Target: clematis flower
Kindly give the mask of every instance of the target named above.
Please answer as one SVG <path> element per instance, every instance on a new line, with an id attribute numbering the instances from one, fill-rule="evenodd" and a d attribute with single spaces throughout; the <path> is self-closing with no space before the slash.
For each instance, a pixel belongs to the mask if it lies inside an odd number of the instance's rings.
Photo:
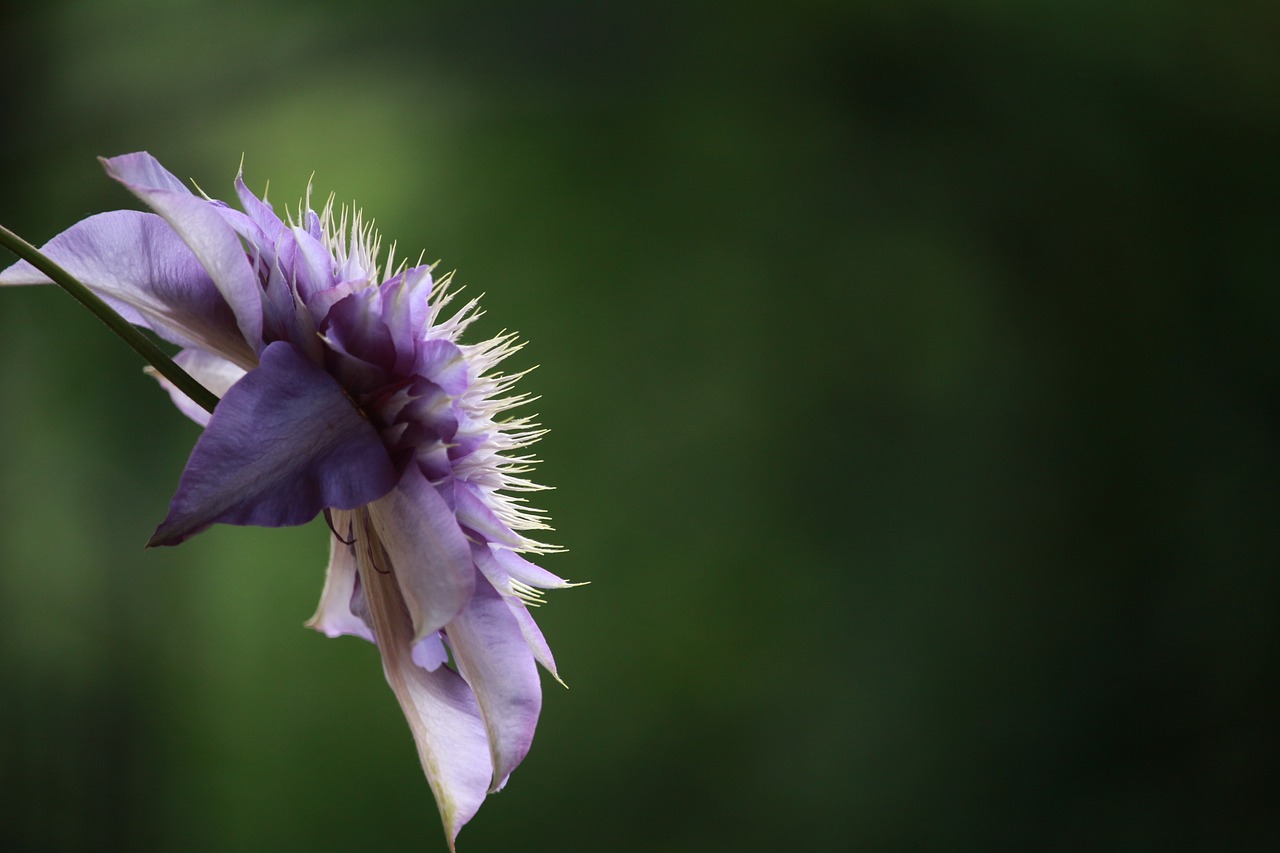
<path id="1" fill-rule="evenodd" d="M 91 216 L 52 239 L 42 250 L 127 319 L 181 348 L 174 361 L 220 398 L 211 414 L 161 377 L 177 408 L 204 427 L 183 472 L 167 515 L 148 544 L 173 546 L 217 523 L 274 527 L 304 524 L 323 512 L 332 532 L 330 562 L 318 609 L 308 625 L 329 636 L 352 635 L 377 643 L 388 681 L 405 714 L 452 849 L 459 829 L 474 815 L 487 794 L 499 790 L 529 750 L 542 703 L 537 663 L 556 675 L 555 661 L 528 608 L 540 602 L 540 591 L 571 585 L 521 556 L 557 550 L 527 535 L 548 528 L 540 511 L 528 508 L 519 494 L 540 489 L 524 477 L 534 459 L 522 452 L 543 432 L 527 419 L 503 415 L 529 398 L 511 391 L 520 375 L 501 375 L 494 368 L 520 347 L 511 334 L 468 345 L 459 339 L 479 313 L 474 299 L 445 314 L 454 296 L 428 265 L 394 265 L 394 247 L 379 267 L 379 238 L 358 212 L 313 211 L 307 198 L 296 218 L 283 220 L 238 177 L 234 183 L 242 210 L 193 193 L 147 153 L 102 160 L 107 172 L 156 212 L 114 211 Z M 22 260 L 0 274 L 0 284 L 48 284 L 44 275 Z"/>

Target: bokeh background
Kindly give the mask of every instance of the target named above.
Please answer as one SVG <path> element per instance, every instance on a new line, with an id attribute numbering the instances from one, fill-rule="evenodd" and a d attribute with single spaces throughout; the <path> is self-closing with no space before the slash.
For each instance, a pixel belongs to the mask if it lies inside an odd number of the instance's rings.
<path id="1" fill-rule="evenodd" d="M 1280 457 L 1280 6 L 1272 2 L 952 0 L 859 2 L 245 2 L 241 0 L 57 0 L 1 13 L 0 221 L 38 243 L 87 214 L 135 204 L 93 158 L 142 149 L 224 199 L 242 157 L 250 186 L 292 206 L 313 174 L 318 195 L 358 201 L 406 256 L 423 250 L 487 303 L 480 333 L 513 327 L 531 342 L 514 367 L 541 366 L 525 383 L 546 426 L 541 477 L 564 553 L 547 567 L 590 586 L 554 594 L 539 615 L 571 690 L 547 681 L 544 715 L 532 754 L 459 838 L 467 851 L 1280 850 L 1277 761 Z M 437 813 L 373 647 L 304 630 L 321 590 L 327 530 L 216 528 L 176 549 L 144 551 L 198 431 L 173 411 L 130 352 L 58 291 L 0 292 L 0 846 L 7 850 L 444 850 Z"/>

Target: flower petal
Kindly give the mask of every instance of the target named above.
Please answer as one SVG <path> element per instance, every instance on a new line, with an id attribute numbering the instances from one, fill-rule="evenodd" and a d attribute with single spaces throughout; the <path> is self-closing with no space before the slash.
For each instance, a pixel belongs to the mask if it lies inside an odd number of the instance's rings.
<path id="1" fill-rule="evenodd" d="M 149 545 L 174 545 L 215 523 L 268 526 L 298 525 L 312 519 L 322 508 L 353 509 L 382 497 L 395 483 L 397 475 L 377 433 L 331 377 L 285 342 L 275 342 L 262 351 L 261 364 L 229 389 L 216 408 L 202 437 L 198 440 L 182 476 L 167 519 L 158 528 Z"/>
<path id="2" fill-rule="evenodd" d="M 489 751 L 485 730 L 474 695 L 462 677 L 445 665 L 429 671 L 415 664 L 411 656 L 414 628 L 395 576 L 375 563 L 380 544 L 368 520 L 364 530 L 356 530 L 360 573 L 369 615 L 382 657 L 385 673 L 407 719 L 417 747 L 422 767 L 437 801 L 451 851 L 460 828 L 476 813 L 488 790 L 490 778 Z"/>
<path id="3" fill-rule="evenodd" d="M 122 210 L 88 217 L 50 240 L 41 251 L 96 293 L 131 323 L 151 328 L 167 340 L 185 347 L 197 346 L 217 352 L 248 367 L 254 363 L 254 352 L 244 342 L 232 311 L 192 251 L 162 218 L 152 213 Z M 0 284 L 46 284 L 50 280 L 24 260 L 0 273 Z"/>
<path id="4" fill-rule="evenodd" d="M 349 512 L 333 511 L 331 520 L 336 534 L 330 536 L 331 554 L 324 587 L 318 609 L 306 625 L 331 637 L 351 635 L 373 642 L 374 636 L 369 625 L 359 616 L 354 613 L 351 605 L 358 577 L 357 560 L 354 544 L 353 514 Z M 338 536 L 344 537 L 347 541 L 340 541 Z"/>
<path id="5" fill-rule="evenodd" d="M 533 655 L 516 618 L 500 595 L 476 569 L 475 592 L 468 605 L 445 630 L 460 671 L 474 692 L 487 730 L 493 767 L 492 792 L 502 789 L 510 774 L 526 755 L 531 744 L 541 707 L 541 688 Z"/>
<path id="6" fill-rule="evenodd" d="M 413 622 L 415 641 L 447 625 L 466 605 L 475 589 L 475 574 L 469 546 L 451 510 L 443 498 L 425 478 L 416 465 L 409 464 L 393 490 L 369 507 L 372 524 L 388 555 Z"/>
<path id="7" fill-rule="evenodd" d="M 245 369 L 224 358 L 199 349 L 185 349 L 174 358 L 175 363 L 216 396 L 220 398 L 238 381 L 246 374 Z M 185 415 L 203 427 L 208 425 L 211 414 L 188 397 L 168 380 L 148 367 L 147 370 L 169 394 L 176 407 Z"/>
<path id="8" fill-rule="evenodd" d="M 167 221 L 194 253 L 232 310 L 243 337 L 255 349 L 260 348 L 262 339 L 262 299 L 260 286 L 238 237 L 211 203 L 194 195 L 148 153 L 141 152 L 101 160 L 109 176 L 120 182 Z"/>

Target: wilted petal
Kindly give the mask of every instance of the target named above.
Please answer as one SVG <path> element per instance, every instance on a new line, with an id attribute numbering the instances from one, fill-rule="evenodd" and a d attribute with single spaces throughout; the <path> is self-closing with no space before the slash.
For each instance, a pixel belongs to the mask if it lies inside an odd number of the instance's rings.
<path id="1" fill-rule="evenodd" d="M 260 286 L 237 235 L 211 203 L 194 195 L 148 153 L 140 152 L 102 160 L 106 172 L 124 185 L 168 222 L 197 257 L 232 310 L 244 339 L 257 350 L 262 338 L 262 310 Z"/>
<path id="2" fill-rule="evenodd" d="M 542 633 L 522 599 L 516 594 L 510 582 L 514 579 L 528 586 L 536 586 L 526 580 L 537 574 L 521 571 L 520 579 L 511 575 L 495 555 L 499 553 L 508 554 L 512 552 L 482 544 L 473 544 L 472 549 L 475 564 L 490 584 L 502 594 L 536 660 L 559 681 L 559 677 L 553 655 Z M 539 580 L 555 580 L 562 586 L 572 586 L 568 583 L 532 564 L 522 560 L 528 566 L 547 577 Z"/>
<path id="3" fill-rule="evenodd" d="M 40 251 L 96 293 L 130 322 L 150 328 L 166 339 L 185 347 L 197 346 L 220 353 L 247 366 L 253 365 L 254 353 L 244 341 L 232 311 L 192 251 L 160 216 L 137 211 L 113 211 L 88 217 L 50 240 Z M 0 273 L 0 284 L 45 284 L 50 279 L 23 260 Z"/>
<path id="4" fill-rule="evenodd" d="M 357 531 L 357 547 L 360 551 L 360 573 L 370 617 L 383 660 L 384 671 L 411 728 L 424 772 L 435 795 L 451 850 L 459 830 L 477 812 L 488 790 L 491 774 L 489 752 L 485 728 L 474 696 L 464 679 L 445 665 L 429 671 L 413 663 L 410 650 L 414 629 L 396 582 L 396 574 L 376 568 L 374 552 L 379 545 L 369 531 Z"/>
<path id="5" fill-rule="evenodd" d="M 317 611 L 305 625 L 332 637 L 347 635 L 357 636 L 372 642 L 375 638 L 370 627 L 362 618 L 353 612 L 351 604 L 358 577 L 357 558 L 354 548 L 354 532 L 351 512 L 333 511 L 331 521 L 337 535 L 330 535 L 331 554 L 325 584 Z"/>
<path id="6" fill-rule="evenodd" d="M 463 608 L 471 597 L 475 586 L 475 574 L 469 546 L 448 505 L 432 485 L 426 481 L 416 465 L 409 464 L 393 490 L 368 508 L 378 537 L 387 551 L 413 622 L 415 640 L 446 626 Z"/>
<path id="7" fill-rule="evenodd" d="M 482 575 L 477 575 L 475 591 L 468 605 L 448 627 L 446 632 L 460 671 L 474 692 L 487 730 L 493 766 L 492 791 L 501 790 L 510 774 L 526 755 L 531 744 L 541 706 L 541 690 L 534 658 L 518 622 L 503 598 Z"/>
<path id="8" fill-rule="evenodd" d="M 396 473 L 375 429 L 357 410 L 339 385 L 325 372 L 286 343 L 277 341 L 263 350 L 260 365 L 231 387 L 217 406 L 206 429 L 193 450 L 167 517 L 148 544 L 172 546 L 215 523 L 281 526 L 304 524 L 323 508 L 352 509 L 380 498 L 396 483 Z"/>

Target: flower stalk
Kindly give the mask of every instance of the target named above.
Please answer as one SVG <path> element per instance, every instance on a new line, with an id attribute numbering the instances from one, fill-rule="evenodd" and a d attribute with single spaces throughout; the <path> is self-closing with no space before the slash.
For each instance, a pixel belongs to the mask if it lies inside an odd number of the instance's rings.
<path id="1" fill-rule="evenodd" d="M 0 244 L 36 268 L 90 311 L 159 373 L 203 409 L 212 413 L 219 398 L 202 385 L 178 365 L 149 339 L 77 279 L 22 238 L 0 224 Z"/>

